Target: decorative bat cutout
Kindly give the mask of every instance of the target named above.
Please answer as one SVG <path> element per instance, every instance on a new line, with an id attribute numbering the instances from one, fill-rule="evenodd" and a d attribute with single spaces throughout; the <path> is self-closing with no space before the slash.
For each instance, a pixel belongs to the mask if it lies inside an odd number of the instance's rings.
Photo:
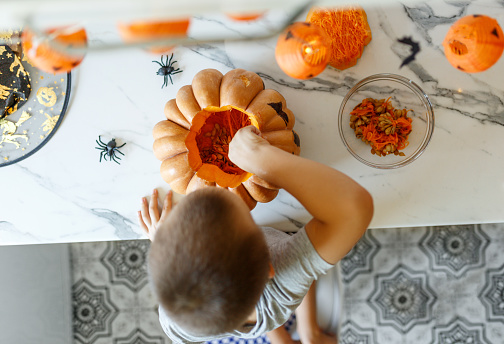
<path id="1" fill-rule="evenodd" d="M 402 38 L 397 40 L 400 43 L 405 44 L 410 46 L 410 49 L 411 53 L 408 57 L 404 59 L 400 67 L 401 68 L 406 65 L 415 60 L 415 57 L 420 50 L 420 46 L 418 42 L 413 41 L 411 37 L 406 37 L 406 36 Z"/>

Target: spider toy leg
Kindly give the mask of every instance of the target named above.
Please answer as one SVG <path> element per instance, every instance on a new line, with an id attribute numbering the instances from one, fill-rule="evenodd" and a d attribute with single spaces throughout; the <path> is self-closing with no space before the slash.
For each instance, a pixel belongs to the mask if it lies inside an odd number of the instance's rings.
<path id="1" fill-rule="evenodd" d="M 170 74 L 168 74 L 168 76 L 172 85 L 173 85 L 173 81 Z"/>
<path id="2" fill-rule="evenodd" d="M 120 160 L 121 160 L 121 158 L 112 153 L 111 158 L 112 160 L 118 164 L 119 164 L 121 163 L 117 161 L 116 158 Z"/>
<path id="3" fill-rule="evenodd" d="M 167 66 L 171 66 L 172 65 L 172 60 L 174 56 L 174 54 L 172 53 L 169 60 L 168 61 L 168 56 L 166 56 L 167 63 L 166 64 Z M 176 61 L 173 62 L 174 64 Z"/>
<path id="4" fill-rule="evenodd" d="M 100 154 L 100 158 L 99 162 L 101 163 L 102 159 L 103 155 L 104 157 L 105 151 L 102 151 Z"/>
<path id="5" fill-rule="evenodd" d="M 173 72 L 171 73 L 172 75 L 177 74 L 183 72 L 183 71 L 178 68 Z"/>
<path id="6" fill-rule="evenodd" d="M 121 145 L 116 147 L 116 149 L 118 149 L 124 146 L 125 145 L 127 144 L 125 143 L 124 143 Z"/>
<path id="7" fill-rule="evenodd" d="M 101 140 L 101 136 L 100 135 L 98 140 L 96 140 L 96 143 L 101 147 L 106 148 L 107 145 Z"/>

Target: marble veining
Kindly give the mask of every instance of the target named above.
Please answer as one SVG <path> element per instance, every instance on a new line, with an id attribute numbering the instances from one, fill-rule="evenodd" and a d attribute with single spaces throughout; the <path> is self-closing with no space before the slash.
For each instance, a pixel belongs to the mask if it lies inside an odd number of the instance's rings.
<path id="1" fill-rule="evenodd" d="M 389 2 L 379 5 L 364 4 L 373 34 L 372 40 L 355 66 L 342 72 L 330 67 L 313 79 L 304 81 L 289 78 L 277 66 L 274 57 L 276 38 L 250 41 L 230 41 L 175 48 L 176 66 L 184 71 L 174 76 L 174 84 L 161 89 L 162 80 L 156 73 L 158 66 L 153 62 L 161 57 L 138 48 L 89 53 L 73 74 L 72 96 L 65 120 L 52 139 L 38 152 L 22 162 L 0 169 L 1 190 L 0 203 L 0 245 L 135 239 L 145 237 L 135 220 L 141 196 L 148 196 L 153 188 L 159 188 L 162 198 L 169 188 L 159 175 L 159 163 L 152 154 L 152 127 L 163 118 L 163 109 L 166 101 L 173 98 L 181 86 L 190 84 L 194 75 L 203 68 L 215 68 L 224 73 L 234 68 L 242 68 L 256 72 L 262 77 L 266 87 L 281 92 L 296 117 L 295 129 L 301 140 L 301 155 L 339 169 L 359 182 L 371 192 L 376 205 L 371 228 L 429 226 L 474 223 L 504 222 L 504 149 L 504 83 L 504 57 L 486 72 L 467 74 L 453 68 L 444 57 L 441 43 L 450 25 L 460 17 L 471 14 L 484 14 L 494 17 L 504 28 L 504 2 L 495 0 L 459 1 L 430 1 L 420 2 Z M 416 162 L 397 170 L 377 170 L 360 163 L 347 152 L 338 135 L 337 112 L 342 99 L 356 82 L 376 73 L 394 73 L 407 77 L 419 85 L 429 97 L 435 111 L 435 128 L 433 138 L 423 155 Z M 259 205 L 251 213 L 259 225 L 269 225 L 288 231 L 296 230 L 311 218 L 293 197 L 282 190 L 273 202 Z M 217 32 L 233 37 L 247 37 L 274 27 L 277 12 L 254 23 L 243 24 L 232 22 L 224 16 L 197 16 L 193 23 L 198 26 L 190 35 Z M 113 138 L 128 144 L 120 150 L 125 154 L 120 165 L 109 162 L 100 163 L 95 141 L 100 134 L 106 140 Z M 113 36 L 113 30 L 90 27 L 88 31 L 91 43 L 102 44 Z M 397 41 L 407 36 L 420 45 L 420 51 L 408 65 L 400 66 L 411 53 L 410 47 Z"/>

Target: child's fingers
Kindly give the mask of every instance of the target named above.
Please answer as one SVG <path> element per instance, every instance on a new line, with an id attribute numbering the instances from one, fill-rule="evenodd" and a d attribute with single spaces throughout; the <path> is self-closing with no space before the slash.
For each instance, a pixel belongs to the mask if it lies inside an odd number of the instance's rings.
<path id="1" fill-rule="evenodd" d="M 163 207 L 161 215 L 161 217 L 158 222 L 162 222 L 170 212 L 173 206 L 173 194 L 172 190 L 169 190 L 168 193 L 167 193 L 163 203 Z"/>
<path id="2" fill-rule="evenodd" d="M 141 215 L 143 223 L 149 227 L 151 224 L 151 219 L 150 217 L 148 203 L 145 197 L 143 197 L 142 200 L 141 211 Z"/>
<path id="3" fill-rule="evenodd" d="M 149 203 L 149 209 L 150 213 L 151 223 L 155 224 L 158 222 L 159 218 L 158 198 L 158 193 L 157 189 L 154 189 Z"/>
<path id="4" fill-rule="evenodd" d="M 142 216 L 142 212 L 140 211 L 137 212 L 138 217 L 138 221 L 140 225 L 140 226 L 144 231 L 148 236 L 149 234 L 149 230 L 147 226 L 143 220 Z"/>

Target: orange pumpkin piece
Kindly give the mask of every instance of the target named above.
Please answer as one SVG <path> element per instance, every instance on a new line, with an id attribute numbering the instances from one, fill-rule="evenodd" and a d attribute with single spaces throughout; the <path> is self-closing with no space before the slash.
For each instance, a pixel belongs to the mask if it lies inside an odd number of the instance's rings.
<path id="1" fill-rule="evenodd" d="M 503 53 L 504 47 L 504 36 L 503 31 L 496 20 L 490 17 L 483 15 L 470 15 L 457 20 L 450 28 L 443 42 L 445 55 L 451 65 L 460 70 L 469 73 L 474 73 L 486 70 L 496 63 Z"/>
<path id="2" fill-rule="evenodd" d="M 249 13 L 226 13 L 227 16 L 232 19 L 236 21 L 253 21 L 258 19 L 262 17 L 264 14 L 263 12 L 253 12 Z"/>
<path id="3" fill-rule="evenodd" d="M 153 130 L 154 143 L 153 148 L 154 155 L 161 161 L 161 175 L 174 191 L 181 194 L 186 194 L 203 187 L 213 186 L 226 188 L 241 197 L 251 210 L 259 202 L 268 202 L 274 199 L 280 189 L 258 177 L 240 169 L 227 158 L 229 143 L 239 128 L 252 124 L 260 130 L 263 137 L 273 145 L 290 153 L 300 155 L 300 144 L 298 135 L 292 130 L 295 120 L 293 113 L 287 108 L 285 100 L 281 94 L 271 89 L 265 89 L 262 79 L 255 73 L 241 69 L 235 69 L 224 75 L 215 69 L 205 69 L 196 74 L 191 84 L 180 88 L 175 98 L 166 103 L 164 111 L 166 119 L 156 124 Z"/>
<path id="4" fill-rule="evenodd" d="M 126 43 L 148 42 L 151 40 L 166 39 L 170 38 L 185 37 L 187 34 L 188 29 L 190 25 L 190 18 L 183 18 L 178 20 L 148 21 L 140 21 L 127 24 L 123 23 L 118 23 L 117 26 L 121 37 Z M 158 47 L 153 47 L 148 50 L 153 53 L 166 53 L 173 49 L 173 46 Z"/>
<path id="5" fill-rule="evenodd" d="M 278 38 L 275 50 L 275 54 L 276 60 L 280 68 L 288 75 L 297 79 L 309 79 L 321 73 L 326 67 L 331 57 L 330 46 L 330 40 L 326 33 L 318 26 L 304 22 L 297 22 L 287 27 L 284 31 Z"/>
<path id="6" fill-rule="evenodd" d="M 369 44 L 372 38 L 372 34 L 367 19 L 366 11 L 358 6 L 349 6 L 345 7 L 332 9 L 326 8 L 313 8 L 309 11 L 306 21 L 319 26 L 325 31 L 330 38 L 331 52 L 331 58 L 328 64 L 335 68 L 342 70 L 354 66 L 362 55 L 364 47 Z"/>
<path id="7" fill-rule="evenodd" d="M 67 73 L 81 63 L 85 54 L 73 55 L 69 54 L 56 49 L 47 43 L 47 39 L 37 37 L 29 28 L 24 28 L 22 35 L 22 46 L 25 55 L 34 66 L 48 73 Z M 57 43 L 65 47 L 84 48 L 87 44 L 87 36 L 86 32 L 83 28 L 77 29 L 62 27 L 47 30 L 46 34 Z"/>

